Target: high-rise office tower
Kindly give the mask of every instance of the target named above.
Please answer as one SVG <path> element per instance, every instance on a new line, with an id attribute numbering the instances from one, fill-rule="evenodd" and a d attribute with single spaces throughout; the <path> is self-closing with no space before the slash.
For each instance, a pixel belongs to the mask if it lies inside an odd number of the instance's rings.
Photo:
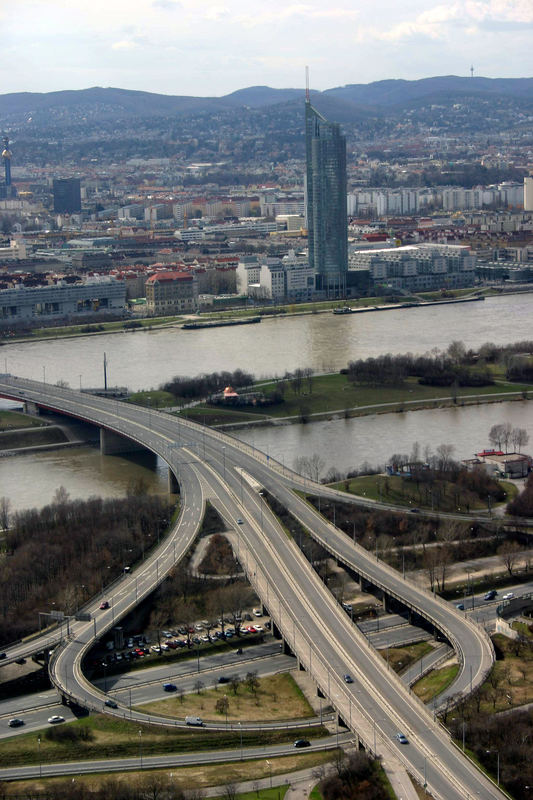
<path id="1" fill-rule="evenodd" d="M 346 141 L 340 130 L 339 124 L 328 121 L 312 106 L 307 92 L 305 111 L 306 137 L 306 204 L 309 254 L 309 263 L 315 269 L 318 289 L 324 291 L 327 297 L 333 298 L 346 296 L 347 250 L 347 200 L 346 177 Z"/>
<path id="2" fill-rule="evenodd" d="M 79 178 L 66 178 L 62 179 L 53 179 L 53 190 L 54 212 L 59 213 L 75 213 L 81 211 L 81 191 Z"/>
<path id="3" fill-rule="evenodd" d="M 533 211 L 533 176 L 529 176 L 524 178 L 524 196 L 523 207 L 525 211 Z"/>

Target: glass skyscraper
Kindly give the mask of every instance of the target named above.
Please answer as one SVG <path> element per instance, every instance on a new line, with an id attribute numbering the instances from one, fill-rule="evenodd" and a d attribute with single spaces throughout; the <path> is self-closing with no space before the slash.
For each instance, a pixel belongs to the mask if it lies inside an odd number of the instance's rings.
<path id="1" fill-rule="evenodd" d="M 347 251 L 347 200 L 346 177 L 346 138 L 341 134 L 339 124 L 330 122 L 321 115 L 307 99 L 305 110 L 306 138 L 306 203 L 309 253 L 309 263 L 314 268 L 317 278 L 317 289 L 324 291 L 328 298 L 344 297 L 346 293 Z"/>

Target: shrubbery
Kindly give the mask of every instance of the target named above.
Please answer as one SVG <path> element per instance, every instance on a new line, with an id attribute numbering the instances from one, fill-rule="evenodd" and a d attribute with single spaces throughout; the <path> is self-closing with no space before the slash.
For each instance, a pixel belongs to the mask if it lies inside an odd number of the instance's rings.
<path id="1" fill-rule="evenodd" d="M 176 397 L 185 400 L 192 400 L 206 397 L 210 394 L 222 391 L 226 386 L 241 387 L 252 385 L 254 381 L 254 376 L 239 369 L 232 372 L 225 371 L 217 373 L 204 374 L 194 378 L 188 377 L 176 376 L 166 383 L 161 385 L 160 389 L 170 393 Z"/>

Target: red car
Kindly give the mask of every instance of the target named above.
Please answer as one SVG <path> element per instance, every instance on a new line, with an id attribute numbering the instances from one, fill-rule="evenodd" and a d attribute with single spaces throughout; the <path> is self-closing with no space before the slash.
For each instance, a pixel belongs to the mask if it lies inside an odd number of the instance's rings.
<path id="1" fill-rule="evenodd" d="M 108 601 L 104 601 L 99 605 L 100 610 L 104 610 L 109 609 L 110 606 Z"/>
<path id="2" fill-rule="evenodd" d="M 257 629 L 253 626 L 247 626 L 246 630 L 250 633 L 257 633 Z"/>

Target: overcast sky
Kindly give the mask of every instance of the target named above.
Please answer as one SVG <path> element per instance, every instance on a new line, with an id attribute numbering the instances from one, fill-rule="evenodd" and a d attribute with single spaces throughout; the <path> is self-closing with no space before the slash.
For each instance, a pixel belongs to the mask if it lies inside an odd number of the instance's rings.
<path id="1" fill-rule="evenodd" d="M 305 2 L 236 0 L 39 0 L 0 0 L 0 55 L 1 93 L 85 88 L 93 86 L 110 86 L 173 94 L 219 96 L 246 86 L 303 87 L 305 64 L 310 66 L 311 87 L 320 90 L 350 83 L 363 83 L 390 78 L 412 79 L 445 74 L 468 75 L 471 63 L 479 77 L 533 77 L 533 0 L 356 0 L 309 0 Z"/>

